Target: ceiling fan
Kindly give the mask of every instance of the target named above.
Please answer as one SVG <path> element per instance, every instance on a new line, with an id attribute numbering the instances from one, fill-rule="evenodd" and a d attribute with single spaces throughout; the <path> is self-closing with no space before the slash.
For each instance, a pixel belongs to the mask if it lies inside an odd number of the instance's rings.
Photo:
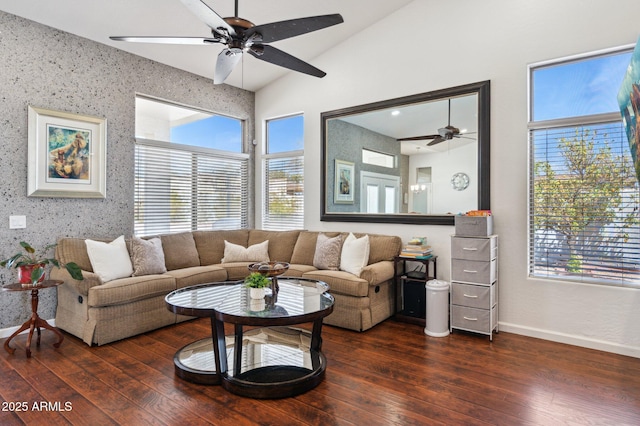
<path id="1" fill-rule="evenodd" d="M 291 55 L 268 44 L 269 43 L 323 29 L 343 22 L 343 17 L 339 14 L 325 15 L 288 20 L 259 25 L 255 25 L 251 22 L 238 16 L 238 0 L 235 0 L 235 17 L 222 18 L 202 0 L 180 0 L 190 11 L 211 28 L 212 37 L 131 36 L 111 36 L 111 40 L 132 42 L 197 45 L 218 44 L 227 45 L 218 55 L 214 77 L 214 84 L 222 84 L 240 60 L 243 52 L 247 52 L 256 58 L 273 64 L 299 72 L 322 78 L 326 73 L 311 65 Z"/>
<path id="2" fill-rule="evenodd" d="M 468 138 L 462 135 L 471 134 L 461 132 L 460 129 L 451 125 L 451 99 L 448 99 L 448 125 L 442 128 L 438 128 L 438 134 L 427 135 L 402 138 L 396 140 L 400 142 L 405 141 L 412 141 L 433 139 L 426 146 L 432 146 L 448 140 L 452 140 L 453 138 L 457 138 L 474 139 L 472 138 Z"/>

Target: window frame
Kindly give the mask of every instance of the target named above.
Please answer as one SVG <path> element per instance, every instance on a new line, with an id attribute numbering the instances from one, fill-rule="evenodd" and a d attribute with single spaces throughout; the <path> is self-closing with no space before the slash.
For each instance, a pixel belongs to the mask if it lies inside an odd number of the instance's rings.
<path id="1" fill-rule="evenodd" d="M 268 149 L 269 145 L 269 122 L 287 119 L 297 117 L 302 117 L 303 121 L 303 132 L 302 136 L 304 140 L 304 113 L 294 113 L 267 119 L 264 122 L 265 148 L 261 158 L 262 168 L 263 189 L 262 218 L 262 228 L 269 230 L 289 230 L 302 229 L 304 225 L 304 149 L 300 149 L 287 151 L 281 151 L 273 153 L 269 153 Z M 294 225 L 293 227 L 281 228 L 271 227 L 269 219 L 270 215 L 268 211 L 269 207 L 268 199 L 269 193 L 268 162 L 272 160 L 286 160 L 289 159 L 300 159 L 302 166 L 302 186 L 303 190 L 301 195 L 302 201 L 301 223 Z"/>
<path id="2" fill-rule="evenodd" d="M 622 117 L 619 111 L 614 112 L 576 116 L 564 118 L 534 121 L 533 116 L 535 99 L 534 98 L 533 74 L 535 70 L 547 67 L 560 66 L 578 61 L 600 58 L 604 56 L 627 53 L 632 51 L 636 45 L 632 44 L 619 47 L 530 64 L 527 70 L 527 94 L 528 98 L 527 123 L 528 165 L 527 177 L 527 275 L 529 279 L 540 279 L 602 286 L 607 287 L 617 287 L 640 288 L 640 283 L 595 277 L 552 275 L 535 274 L 535 265 L 532 265 L 532 261 L 535 257 L 534 248 L 535 242 L 534 227 L 532 223 L 534 219 L 532 205 L 534 194 L 534 169 L 535 165 L 533 133 L 537 131 L 573 127 L 583 128 L 605 124 L 622 123 Z M 623 134 L 623 143 L 627 141 L 626 134 Z"/>
<path id="3" fill-rule="evenodd" d="M 133 231 L 135 236 L 146 236 L 159 234 L 154 230 L 143 232 L 137 232 L 136 219 L 139 214 L 138 205 L 141 201 L 138 200 L 138 160 L 139 150 L 147 148 L 167 151 L 168 154 L 172 151 L 191 156 L 194 168 L 199 160 L 208 161 L 238 161 L 241 168 L 239 172 L 242 180 L 238 193 L 240 200 L 240 228 L 249 228 L 249 213 L 251 209 L 250 205 L 252 198 L 248 192 L 249 180 L 252 174 L 251 169 L 250 154 L 246 152 L 246 120 L 236 117 L 174 102 L 158 99 L 143 95 L 136 95 L 136 99 L 155 102 L 193 111 L 195 113 L 202 113 L 230 118 L 236 120 L 240 123 L 240 131 L 242 152 L 228 151 L 176 142 L 157 140 L 141 137 L 134 137 L 134 219 L 134 227 Z M 199 215 L 197 190 L 199 178 L 206 175 L 192 172 L 189 176 L 192 197 L 195 193 L 195 199 L 189 198 L 197 204 L 190 206 L 189 223 L 189 229 L 169 230 L 159 233 L 167 234 L 211 228 L 199 228 Z M 165 228 L 171 228 L 171 221 L 167 221 Z"/>

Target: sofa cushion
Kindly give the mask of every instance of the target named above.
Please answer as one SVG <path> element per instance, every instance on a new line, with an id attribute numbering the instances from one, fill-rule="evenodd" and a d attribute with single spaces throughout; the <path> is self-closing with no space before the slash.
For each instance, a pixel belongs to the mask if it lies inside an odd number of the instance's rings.
<path id="1" fill-rule="evenodd" d="M 218 266 L 223 267 L 227 272 L 228 280 L 241 280 L 245 278 L 249 275 L 248 267 L 252 262 L 234 262 L 232 263 L 224 263 Z"/>
<path id="2" fill-rule="evenodd" d="M 250 246 L 267 240 L 271 241 L 269 245 L 269 258 L 274 261 L 289 262 L 291 261 L 293 250 L 300 233 L 300 230 L 281 231 L 250 230 L 247 246 Z"/>
<path id="3" fill-rule="evenodd" d="M 70 262 L 74 262 L 84 271 L 93 272 L 90 260 L 87 252 L 85 240 L 84 238 L 59 238 L 56 248 L 56 257 L 61 263 L 65 264 Z"/>
<path id="4" fill-rule="evenodd" d="M 342 294 L 359 297 L 364 297 L 368 295 L 369 283 L 365 280 L 354 275 L 348 272 L 342 271 L 319 270 L 308 272 L 303 274 L 303 278 L 314 279 L 326 282 L 330 287 L 329 292 Z"/>
<path id="5" fill-rule="evenodd" d="M 341 252 L 343 243 L 341 234 L 332 238 L 329 237 L 323 233 L 320 233 L 317 238 L 313 262 L 313 266 L 318 269 L 339 270 L 340 266 Z"/>
<path id="6" fill-rule="evenodd" d="M 368 234 L 369 236 L 370 251 L 368 264 L 376 263 L 383 260 L 392 261 L 400 252 L 402 248 L 402 240 L 399 236 L 395 236 L 374 234 Z M 353 234 L 358 238 L 367 234 L 357 233 Z"/>
<path id="7" fill-rule="evenodd" d="M 164 252 L 166 269 L 169 271 L 189 267 L 200 266 L 200 261 L 198 251 L 193 236 L 191 232 L 183 232 L 185 233 L 170 234 L 161 236 L 163 250 Z"/>
<path id="8" fill-rule="evenodd" d="M 244 247 L 248 247 L 248 242 L 249 230 L 243 229 L 241 230 L 227 230 L 205 231 L 194 231 L 193 235 L 200 258 L 200 265 L 209 265 L 220 264 L 224 256 L 225 240 Z"/>
<path id="9" fill-rule="evenodd" d="M 226 269 L 215 265 L 207 265 L 180 269 L 166 272 L 166 275 L 172 276 L 175 280 L 176 288 L 180 289 L 188 286 L 209 283 L 226 281 L 228 275 Z"/>
<path id="10" fill-rule="evenodd" d="M 87 239 L 85 242 L 88 255 L 94 272 L 100 277 L 103 282 L 107 282 L 112 280 L 131 276 L 133 269 L 129 253 L 125 241 L 124 236 L 120 236 L 113 241 L 109 243 Z"/>
<path id="11" fill-rule="evenodd" d="M 167 272 L 161 240 L 160 238 L 153 238 L 148 240 L 144 240 L 137 237 L 133 237 L 131 245 L 132 249 L 131 258 L 133 266 L 133 276 L 138 276 L 156 274 L 162 274 Z"/>
<path id="12" fill-rule="evenodd" d="M 221 263 L 248 262 L 255 262 L 270 261 L 268 250 L 269 244 L 269 240 L 256 244 L 250 246 L 245 248 L 243 246 L 231 243 L 225 240 L 224 256 Z"/>
<path id="13" fill-rule="evenodd" d="M 346 238 L 342 247 L 340 262 L 340 270 L 349 272 L 359 277 L 364 267 L 368 264 L 370 248 L 368 235 L 358 238 L 356 238 L 351 232 L 347 238 Z"/>
<path id="14" fill-rule="evenodd" d="M 302 277 L 304 273 L 314 271 L 318 269 L 310 265 L 306 265 L 290 263 L 288 270 L 282 276 L 293 277 Z"/>
<path id="15" fill-rule="evenodd" d="M 165 295 L 176 289 L 175 279 L 168 275 L 147 275 L 139 277 L 130 277 L 113 280 L 99 286 L 96 286 L 89 289 L 87 302 L 89 307 L 100 307 L 127 304 L 136 301 L 159 296 Z"/>

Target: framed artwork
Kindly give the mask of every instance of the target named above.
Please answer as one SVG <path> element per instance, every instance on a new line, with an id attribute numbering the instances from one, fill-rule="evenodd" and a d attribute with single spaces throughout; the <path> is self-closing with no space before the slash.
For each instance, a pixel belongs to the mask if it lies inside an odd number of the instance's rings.
<path id="1" fill-rule="evenodd" d="M 618 94 L 618 101 L 629 144 L 629 147 L 633 162 L 636 174 L 636 178 L 640 183 L 640 39 L 634 50 L 628 70 L 624 78 Z"/>
<path id="2" fill-rule="evenodd" d="M 335 159 L 334 196 L 334 203 L 350 204 L 354 204 L 354 192 L 355 188 L 354 183 L 354 163 Z"/>
<path id="3" fill-rule="evenodd" d="M 28 106 L 28 197 L 106 198 L 106 119 L 55 111 Z"/>

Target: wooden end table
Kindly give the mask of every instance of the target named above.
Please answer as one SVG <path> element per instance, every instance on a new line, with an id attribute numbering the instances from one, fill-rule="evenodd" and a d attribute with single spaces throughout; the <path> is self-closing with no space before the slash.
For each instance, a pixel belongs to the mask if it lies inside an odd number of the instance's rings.
<path id="1" fill-rule="evenodd" d="M 12 339 L 23 331 L 29 328 L 29 331 L 26 348 L 26 356 L 31 358 L 31 343 L 34 331 L 37 330 L 37 337 L 36 344 L 40 346 L 41 327 L 52 331 L 57 335 L 59 339 L 53 346 L 57 348 L 60 346 L 64 338 L 62 334 L 57 328 L 53 327 L 45 320 L 39 317 L 37 312 L 39 297 L 38 293 L 40 289 L 56 287 L 64 283 L 63 281 L 55 280 L 46 280 L 35 285 L 26 285 L 19 283 L 10 284 L 2 287 L 2 291 L 31 291 L 31 305 L 32 313 L 31 318 L 27 321 L 5 341 L 4 346 L 5 350 L 10 354 L 15 353 L 15 348 L 12 348 L 9 344 Z"/>

